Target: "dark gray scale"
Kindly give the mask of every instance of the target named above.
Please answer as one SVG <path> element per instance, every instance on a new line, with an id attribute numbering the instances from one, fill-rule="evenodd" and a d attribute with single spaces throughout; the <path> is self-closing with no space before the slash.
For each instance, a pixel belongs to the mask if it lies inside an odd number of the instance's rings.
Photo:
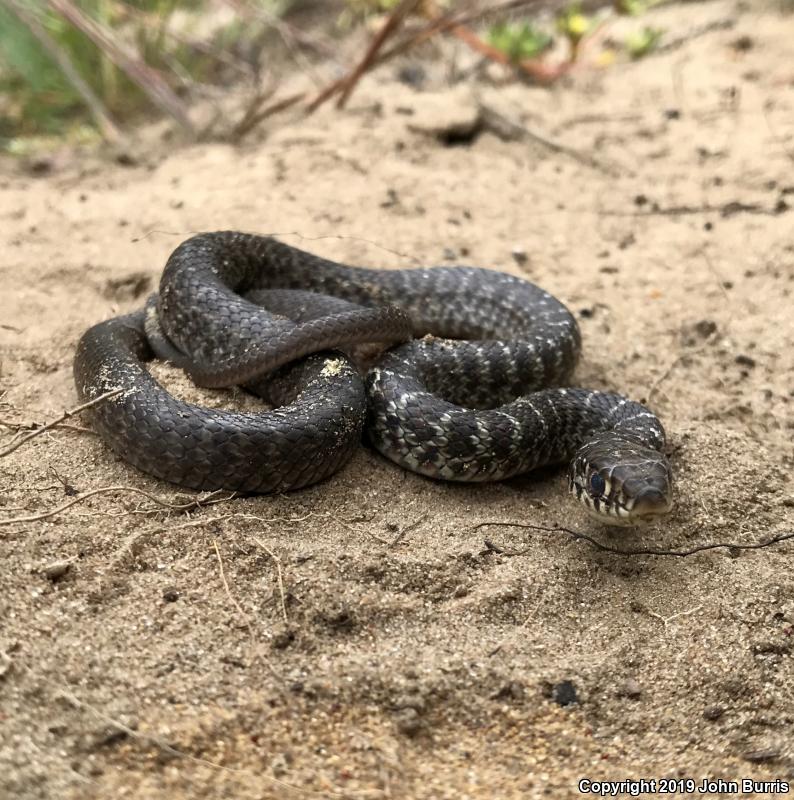
<path id="1" fill-rule="evenodd" d="M 151 474 L 193 488 L 230 488 L 246 491 L 286 490 L 320 480 L 340 467 L 353 450 L 364 422 L 363 388 L 351 362 L 340 353 L 310 354 L 367 343 L 396 345 L 367 373 L 367 432 L 376 449 L 400 465 L 430 477 L 461 481 L 502 479 L 548 463 L 569 460 L 571 489 L 590 512 L 616 523 L 667 511 L 671 494 L 669 466 L 661 452 L 665 442 L 662 424 L 649 410 L 618 395 L 557 387 L 568 382 L 582 347 L 577 324 L 563 304 L 533 284 L 503 273 L 469 267 L 393 270 L 354 268 L 322 259 L 266 237 L 224 232 L 196 236 L 180 245 L 168 259 L 157 296 L 143 312 L 93 327 L 82 339 L 74 362 L 79 395 L 86 400 L 119 385 L 125 393 L 94 410 L 96 428 L 125 459 Z M 175 401 L 149 374 L 141 362 L 151 356 L 150 345 L 157 354 L 183 366 L 198 383 L 209 386 L 245 384 L 283 407 L 257 415 L 216 412 Z"/>
<path id="2" fill-rule="evenodd" d="M 319 353 L 282 369 L 266 387 L 284 406 L 261 414 L 228 412 L 204 408 L 174 399 L 150 374 L 143 363 L 154 356 L 144 335 L 143 311 L 96 325 L 80 339 L 75 358 L 75 380 L 79 397 L 85 402 L 120 387 L 122 394 L 90 410 L 93 427 L 122 458 L 143 471 L 167 481 L 198 490 L 230 489 L 247 492 L 285 491 L 314 483 L 333 474 L 347 461 L 360 442 L 366 401 L 361 380 L 353 364 L 340 353 Z"/>

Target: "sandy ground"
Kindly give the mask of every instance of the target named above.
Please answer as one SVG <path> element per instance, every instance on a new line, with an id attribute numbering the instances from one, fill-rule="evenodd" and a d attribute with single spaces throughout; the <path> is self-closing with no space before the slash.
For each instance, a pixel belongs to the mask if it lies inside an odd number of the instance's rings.
<path id="1" fill-rule="evenodd" d="M 553 90 L 472 82 L 450 89 L 432 74 L 423 92 L 402 84 L 389 67 L 366 80 L 344 114 L 329 108 L 308 119 L 281 118 L 243 149 L 210 143 L 165 153 L 153 147 L 132 167 L 88 157 L 59 161 L 43 176 L 6 163 L 0 176 L 0 211 L 4 291 L 0 297 L 0 417 L 4 424 L 45 421 L 77 403 L 70 368 L 76 341 L 88 325 L 140 305 L 174 246 L 195 231 L 229 228 L 273 234 L 318 253 L 355 264 L 473 263 L 528 276 L 567 302 L 580 319 L 586 346 L 578 382 L 646 399 L 666 422 L 678 491 L 675 511 L 652 528 L 614 533 L 589 522 L 567 494 L 562 469 L 490 486 L 450 486 L 406 474 L 365 448 L 328 483 L 286 496 L 241 499 L 189 511 L 163 509 L 126 489 L 94 496 L 56 515 L 17 523 L 102 487 L 135 487 L 179 504 L 187 495 L 126 467 L 92 433 L 60 427 L 0 459 L 0 796 L 11 798 L 255 798 L 288 797 L 449 798 L 576 797 L 579 779 L 660 778 L 794 780 L 794 582 L 791 543 L 750 551 L 716 549 L 686 558 L 613 555 L 565 535 L 507 527 L 475 528 L 485 520 L 567 525 L 613 546 L 684 549 L 712 541 L 754 542 L 794 527 L 794 327 L 790 318 L 794 285 L 794 68 L 790 59 L 794 20 L 753 3 L 668 6 L 652 15 L 672 40 L 724 19 L 736 21 L 634 64 L 583 72 Z M 477 102 L 567 149 L 495 134 L 492 122 L 466 146 L 446 146 L 427 131 L 469 115 Z M 190 391 L 173 369 L 157 371 L 175 390 Z M 233 402 L 226 394 L 193 392 L 211 403 Z M 491 551 L 486 538 L 518 555 Z"/>

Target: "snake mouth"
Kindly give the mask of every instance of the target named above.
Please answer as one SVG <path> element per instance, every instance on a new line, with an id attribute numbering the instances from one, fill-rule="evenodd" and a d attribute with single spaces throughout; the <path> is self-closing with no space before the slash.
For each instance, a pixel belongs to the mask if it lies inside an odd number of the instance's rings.
<path id="1" fill-rule="evenodd" d="M 593 497 L 579 480 L 572 480 L 571 490 L 591 518 L 605 525 L 623 527 L 645 525 L 657 520 L 672 509 L 672 501 L 669 494 L 651 486 L 645 487 L 632 497 L 625 499 L 621 493 L 611 496 Z"/>
<path id="2" fill-rule="evenodd" d="M 650 521 L 659 516 L 665 514 L 671 510 L 672 503 L 668 495 L 656 488 L 652 487 L 647 487 L 640 492 L 634 499 L 629 511 L 632 518 L 636 518 L 641 521 Z"/>

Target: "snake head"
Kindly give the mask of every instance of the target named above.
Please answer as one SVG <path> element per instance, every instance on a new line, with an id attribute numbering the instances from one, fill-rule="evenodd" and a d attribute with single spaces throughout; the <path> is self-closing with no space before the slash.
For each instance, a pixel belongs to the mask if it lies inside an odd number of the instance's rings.
<path id="1" fill-rule="evenodd" d="M 606 525 L 638 525 L 652 520 L 668 512 L 672 506 L 672 473 L 666 456 L 656 449 L 649 447 L 637 438 L 613 432 L 605 432 L 595 437 L 580 448 L 571 463 L 569 475 L 569 487 L 592 517 Z"/>

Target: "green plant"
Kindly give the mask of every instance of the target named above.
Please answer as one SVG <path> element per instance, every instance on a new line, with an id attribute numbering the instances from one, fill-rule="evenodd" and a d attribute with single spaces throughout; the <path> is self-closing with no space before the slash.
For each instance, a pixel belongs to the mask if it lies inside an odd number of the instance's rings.
<path id="1" fill-rule="evenodd" d="M 646 11 L 650 4 L 649 0 L 615 0 L 614 7 L 618 14 L 633 16 L 638 16 Z"/>
<path id="2" fill-rule="evenodd" d="M 626 51 L 632 59 L 636 60 L 646 56 L 657 48 L 660 42 L 664 32 L 662 29 L 646 26 L 640 30 L 626 37 L 624 44 Z"/>
<path id="3" fill-rule="evenodd" d="M 58 67 L 43 49 L 29 29 L 5 7 L 0 6 L 0 90 L 5 96 L 5 114 L 11 121 L 24 119 L 29 125 L 36 127 L 48 121 L 50 117 L 59 118 L 67 117 L 79 106 L 80 100 Z M 49 19 L 46 26 L 49 32 L 56 35 L 54 20 Z"/>
<path id="4" fill-rule="evenodd" d="M 615 0 L 614 7 L 617 13 L 629 16 L 639 16 L 660 3 L 663 0 Z"/>
<path id="5" fill-rule="evenodd" d="M 570 59 L 572 62 L 577 60 L 582 40 L 593 28 L 593 20 L 582 12 L 580 3 L 573 3 L 563 10 L 557 18 L 557 30 L 568 39 L 571 51 Z"/>
<path id="6" fill-rule="evenodd" d="M 502 22 L 491 27 L 488 32 L 488 42 L 507 56 L 513 62 L 535 58 L 549 48 L 553 42 L 552 37 L 529 22 L 515 23 Z"/>
<path id="7" fill-rule="evenodd" d="M 124 121 L 155 105 L 190 131 L 191 125 L 181 95 L 197 84 L 221 80 L 230 65 L 238 73 L 254 69 L 227 51 L 242 41 L 259 41 L 262 31 L 269 26 L 267 14 L 278 14 L 280 0 L 251 0 L 245 8 L 250 9 L 250 18 L 235 17 L 232 22 L 222 24 L 200 39 L 190 35 L 208 0 L 0 0 L 0 137 L 5 137 L 7 150 L 12 136 L 68 135 L 73 130 L 83 131 L 90 120 L 105 138 L 118 138 L 120 132 L 115 120 Z"/>

